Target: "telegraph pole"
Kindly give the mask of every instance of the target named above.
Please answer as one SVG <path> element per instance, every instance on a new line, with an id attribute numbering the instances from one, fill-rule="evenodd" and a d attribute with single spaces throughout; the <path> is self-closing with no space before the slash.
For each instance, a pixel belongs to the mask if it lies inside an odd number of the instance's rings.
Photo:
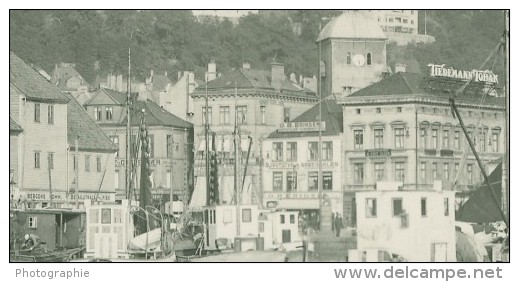
<path id="1" fill-rule="evenodd" d="M 76 181 L 75 193 L 76 199 L 75 198 L 76 209 L 79 209 L 79 200 L 78 202 L 79 194 L 79 160 L 78 143 L 79 137 L 78 135 L 75 141 L 75 151 L 76 161 L 75 159 L 76 165 L 75 175 Z"/>

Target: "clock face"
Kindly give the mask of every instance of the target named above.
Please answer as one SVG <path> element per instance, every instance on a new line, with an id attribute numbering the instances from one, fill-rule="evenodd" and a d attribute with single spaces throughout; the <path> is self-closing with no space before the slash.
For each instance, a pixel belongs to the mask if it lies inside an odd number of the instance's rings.
<path id="1" fill-rule="evenodd" d="M 352 61 L 355 66 L 363 66 L 365 62 L 364 56 L 360 54 L 357 54 L 353 56 Z"/>

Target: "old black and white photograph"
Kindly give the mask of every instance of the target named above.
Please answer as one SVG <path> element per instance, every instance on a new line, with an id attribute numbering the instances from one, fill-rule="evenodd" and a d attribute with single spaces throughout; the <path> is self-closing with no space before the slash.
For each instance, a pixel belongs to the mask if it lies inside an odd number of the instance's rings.
<path id="1" fill-rule="evenodd" d="M 510 262 L 510 86 L 510 61 L 509 10 L 395 10 L 391 9 L 301 10 L 17 10 L 9 10 L 9 263 L 15 265 L 11 277 L 46 277 L 27 262 L 58 262 L 76 264 L 88 262 L 149 263 L 205 262 L 369 263 Z M 489 265 L 482 278 L 493 268 L 495 278 L 501 275 L 499 265 Z M 92 271 L 100 264 L 85 264 Z M 479 272 L 467 270 L 475 279 Z M 65 277 L 49 272 L 47 277 Z"/>

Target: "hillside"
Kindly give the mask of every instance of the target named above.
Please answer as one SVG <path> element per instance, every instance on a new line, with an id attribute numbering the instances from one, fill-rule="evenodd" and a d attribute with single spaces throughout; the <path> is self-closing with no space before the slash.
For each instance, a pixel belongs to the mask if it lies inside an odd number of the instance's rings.
<path id="1" fill-rule="evenodd" d="M 26 60 L 40 66 L 51 73 L 55 64 L 62 61 L 76 63 L 78 71 L 90 82 L 109 73 L 127 73 L 128 47 L 132 47 L 132 72 L 139 79 L 143 79 L 152 70 L 173 74 L 181 70 L 194 70 L 198 77 L 202 79 L 208 60 L 216 59 L 219 72 L 226 72 L 248 60 L 254 68 L 267 68 L 273 58 L 285 63 L 287 71 L 305 75 L 314 75 L 319 55 L 315 41 L 318 31 L 319 19 L 336 15 L 341 11 L 278 11 L 243 17 L 235 26 L 228 20 L 220 21 L 213 18 L 196 19 L 190 11 L 17 11 L 10 10 L 10 49 Z M 408 63 L 411 69 L 419 69 L 423 71 L 428 63 L 445 63 L 463 69 L 478 68 L 498 42 L 503 30 L 503 16 L 501 11 L 427 11 L 427 33 L 436 37 L 435 44 L 400 47 L 390 44 L 388 50 L 388 63 L 403 62 Z M 501 73 L 502 59 L 496 57 L 495 66 L 497 73 Z M 294 23 L 300 24 L 300 36 L 293 32 Z"/>

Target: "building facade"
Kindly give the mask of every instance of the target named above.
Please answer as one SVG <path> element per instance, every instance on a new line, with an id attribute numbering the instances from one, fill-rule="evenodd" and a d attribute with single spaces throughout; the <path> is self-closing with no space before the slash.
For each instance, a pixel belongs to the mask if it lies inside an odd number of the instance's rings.
<path id="1" fill-rule="evenodd" d="M 169 201 L 173 193 L 173 200 L 185 199 L 191 191 L 192 173 L 192 129 L 192 124 L 175 116 L 151 101 L 147 99 L 146 92 L 142 92 L 137 95 L 133 95 L 131 111 L 131 126 L 132 134 L 131 143 L 136 144 L 142 113 L 144 112 L 146 127 L 150 136 L 151 149 L 152 185 L 152 191 L 155 205 L 163 208 L 165 203 Z M 116 199 L 119 201 L 128 198 L 128 193 L 126 185 L 126 166 L 127 162 L 126 151 L 127 136 L 126 129 L 127 121 L 126 106 L 127 94 L 101 88 L 84 106 L 88 113 L 97 123 L 116 146 L 118 150 L 114 161 L 115 169 L 112 178 L 116 193 Z M 140 173 L 140 154 L 138 160 L 137 177 L 134 183 L 140 183 L 139 177 Z"/>
<path id="2" fill-rule="evenodd" d="M 314 106 L 291 122 L 285 123 L 263 141 L 263 203 L 265 207 L 289 210 L 300 211 L 301 216 L 305 215 L 311 218 L 312 213 L 317 215 L 323 206 L 328 212 L 322 214 L 331 220 L 331 212 L 343 214 L 342 205 L 342 174 L 343 170 L 342 155 L 342 108 L 333 100 L 325 100 L 322 104 L 321 145 L 322 161 L 319 163 L 319 125 L 315 117 L 319 115 L 319 105 Z M 321 178 L 323 204 L 319 204 L 319 177 Z M 322 168 L 321 176 L 319 176 L 319 164 Z"/>
<path id="3" fill-rule="evenodd" d="M 19 199 L 19 190 L 18 185 L 19 179 L 19 171 L 21 170 L 21 166 L 20 159 L 21 153 L 20 151 L 21 147 L 19 143 L 20 139 L 18 136 L 23 132 L 23 130 L 10 115 L 9 120 L 9 168 L 10 176 L 9 180 L 10 200 L 14 203 L 13 201 Z"/>
<path id="4" fill-rule="evenodd" d="M 357 192 L 356 196 L 358 200 L 356 211 L 358 219 L 357 230 L 357 250 L 360 254 L 360 258 L 350 261 L 372 261 L 366 258 L 366 253 L 372 250 L 384 251 L 401 256 L 410 262 L 456 262 L 456 245 L 454 205 L 454 191 L 384 191 L 378 190 Z"/>
<path id="5" fill-rule="evenodd" d="M 389 41 L 395 42 L 396 44 L 404 46 L 410 43 L 433 43 L 436 39 L 432 36 L 418 33 L 419 27 L 419 16 L 418 10 L 370 10 L 369 12 L 385 33 Z M 425 19 L 420 22 L 424 23 Z"/>
<path id="6" fill-rule="evenodd" d="M 361 90 L 339 101 L 343 108 L 344 118 L 344 175 L 345 193 L 344 200 L 345 218 L 351 218 L 350 224 L 355 225 L 356 220 L 352 213 L 356 205 L 354 191 L 373 190 L 377 181 L 397 181 L 403 190 L 429 190 L 433 188 L 435 181 L 441 181 L 444 190 L 457 190 L 457 205 L 459 205 L 482 179 L 480 170 L 457 118 L 453 117 L 449 94 L 463 85 L 464 81 L 400 72 Z M 504 98 L 487 95 L 489 85 L 472 82 L 465 93 L 458 95 L 456 102 L 467 129 L 486 168 L 487 173 L 491 172 L 504 156 Z"/>
<path id="7" fill-rule="evenodd" d="M 205 190 L 205 115 L 207 111 L 207 120 L 210 132 L 215 134 L 216 149 L 218 153 L 220 190 L 220 201 L 230 203 L 234 195 L 233 181 L 234 169 L 234 134 L 236 124 L 239 133 L 238 142 L 240 168 L 239 173 L 243 176 L 246 161 L 247 169 L 245 180 L 245 190 L 250 194 L 242 198 L 255 203 L 261 203 L 261 190 L 263 186 L 261 179 L 263 140 L 282 123 L 291 120 L 313 106 L 317 101 L 315 94 L 292 83 L 288 80 L 284 72 L 284 65 L 274 62 L 270 71 L 250 69 L 250 64 L 244 64 L 244 68 L 234 70 L 207 83 L 207 94 L 205 84 L 199 87 L 190 95 L 193 99 L 195 146 L 197 153 L 195 160 L 196 189 Z M 204 192 L 202 198 L 194 199 L 193 206 L 205 205 L 206 200 Z M 247 154 L 249 147 L 249 137 L 252 142 L 250 154 L 247 163 Z M 206 96 L 208 100 L 208 107 L 206 111 Z"/>

